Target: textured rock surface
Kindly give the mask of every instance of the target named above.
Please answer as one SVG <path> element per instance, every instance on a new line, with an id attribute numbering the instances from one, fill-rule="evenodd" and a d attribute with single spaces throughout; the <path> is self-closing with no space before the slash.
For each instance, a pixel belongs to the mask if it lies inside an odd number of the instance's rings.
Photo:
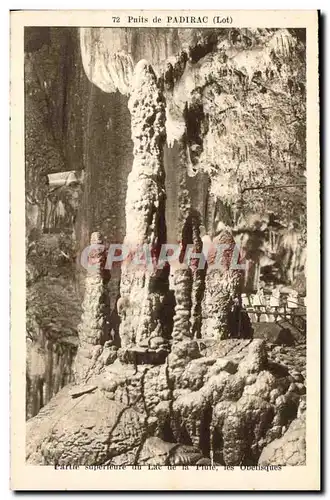
<path id="1" fill-rule="evenodd" d="M 204 319 L 203 324 L 202 336 L 207 337 L 216 337 L 220 339 L 224 339 L 229 337 L 233 334 L 230 321 L 231 312 L 234 304 L 234 300 L 238 298 L 241 288 L 241 282 L 242 276 L 241 272 L 232 268 L 232 257 L 235 245 L 234 239 L 228 230 L 221 232 L 219 236 L 213 240 L 214 244 L 218 245 L 218 253 L 222 245 L 227 245 L 223 252 L 220 262 L 221 268 L 211 268 L 214 263 L 215 259 L 219 259 L 217 254 L 209 259 L 209 267 L 207 268 L 205 282 L 205 291 L 203 307 L 203 315 Z"/>
<path id="2" fill-rule="evenodd" d="M 139 463 L 145 465 L 149 464 L 152 465 L 197 465 L 203 457 L 199 449 L 191 446 L 177 444 L 165 442 L 159 438 L 155 437 L 147 439 L 144 444 L 139 455 Z"/>
<path id="3" fill-rule="evenodd" d="M 306 438 L 305 440 L 306 431 L 305 418 L 301 417 L 294 420 L 290 425 L 288 429 L 281 438 L 275 440 L 265 447 L 262 452 L 258 462 L 261 465 L 280 465 L 299 466 L 306 465 Z"/>
<path id="4" fill-rule="evenodd" d="M 118 360 L 107 366 L 86 385 L 73 386 L 69 391 L 63 390 L 35 417 L 29 421 L 28 442 L 28 461 L 32 463 L 49 463 L 56 460 L 63 464 L 69 463 L 75 455 L 75 463 L 125 463 L 135 463 L 137 452 L 144 463 L 195 463 L 203 457 L 220 464 L 232 465 L 257 463 L 263 449 L 283 434 L 297 415 L 301 392 L 298 385 L 288 371 L 268 361 L 265 344 L 258 340 L 253 341 L 233 340 L 217 342 L 217 349 L 211 349 L 212 355 L 202 355 L 201 342 L 189 340 L 175 343 L 165 365 L 124 365 Z M 77 434 L 80 452 L 76 450 L 73 438 Z M 179 458 L 173 458 L 174 449 L 181 453 Z M 144 442 L 148 437 L 153 437 L 152 441 Z M 123 422 L 118 415 L 125 415 Z"/>
<path id="5" fill-rule="evenodd" d="M 291 346 L 295 344 L 295 338 L 291 333 L 290 329 L 284 327 L 279 324 L 273 323 L 253 323 L 253 338 L 260 338 L 268 341 L 269 343 L 274 344 Z"/>
<path id="6" fill-rule="evenodd" d="M 72 399 L 65 388 L 35 417 L 27 423 L 27 462 L 36 465 L 67 465 L 96 465 L 110 463 L 114 457 L 136 451 L 140 444 L 142 437 L 152 431 L 145 420 L 145 416 L 121 404 L 114 402 L 107 397 L 105 392 L 97 390 L 92 393 L 87 393 Z"/>
<path id="7" fill-rule="evenodd" d="M 199 367 L 190 371 L 194 373 L 193 385 L 197 390 L 192 392 L 184 388 L 185 375 L 176 374 L 176 391 L 179 395 L 172 405 L 175 416 L 175 434 L 178 440 L 183 435 L 207 454 L 212 450 L 214 459 L 218 462 L 230 465 L 255 461 L 264 445 L 281 435 L 283 425 L 287 426 L 296 414 L 299 401 L 298 389 L 289 392 L 290 379 L 282 375 L 274 374 L 274 369 L 268 363 L 264 344 L 257 341 L 242 346 L 242 341 L 236 341 L 228 350 L 224 358 L 214 358 L 211 369 L 206 369 L 204 363 L 212 363 L 210 358 L 201 358 L 191 362 Z M 180 395 L 180 387 L 184 389 Z M 205 429 L 202 434 L 199 429 Z"/>
<path id="8" fill-rule="evenodd" d="M 37 356 L 32 355 L 27 367 L 27 416 L 31 418 L 65 384 L 72 380 L 72 363 L 77 347 L 77 328 L 80 316 L 84 289 L 85 271 L 80 265 L 76 266 L 76 258 L 80 263 L 80 253 L 89 243 L 91 231 L 102 230 L 110 241 L 122 241 L 125 234 L 125 220 L 123 216 L 127 179 L 132 160 L 132 145 L 130 137 L 130 119 L 126 96 L 106 94 L 89 82 L 82 65 L 79 35 L 77 28 L 28 27 L 25 31 L 25 151 L 27 243 L 27 316 L 28 354 L 37 352 Z M 41 234 L 44 214 L 44 201 L 48 191 L 45 181 L 47 174 L 56 172 L 85 169 L 85 182 L 76 221 L 76 230 L 71 226 L 69 232 Z M 112 280 L 114 291 L 110 290 L 113 310 L 118 292 L 118 281 Z M 45 373 L 40 373 L 40 365 L 45 366 Z M 109 199 L 112 208 L 109 213 Z"/>
<path id="9" fill-rule="evenodd" d="M 193 337 L 193 333 L 191 330 L 190 315 L 191 317 L 192 302 L 191 298 L 193 278 L 191 269 L 184 265 L 184 269 L 177 269 L 173 271 L 174 278 L 173 281 L 174 294 L 176 303 L 175 308 L 173 331 L 172 336 L 175 341 L 180 341 L 184 339 Z"/>
<path id="10" fill-rule="evenodd" d="M 288 175 L 294 183 L 303 176 L 305 159 L 305 136 L 304 121 L 296 118 L 305 116 L 305 69 L 302 55 L 305 41 L 302 31 L 287 29 L 189 29 L 147 30 L 99 28 L 83 28 L 80 35 L 83 64 L 87 75 L 94 84 L 111 95 L 117 88 L 126 95 L 131 90 L 134 66 L 141 59 L 146 59 L 152 66 L 163 87 L 166 100 L 166 129 L 169 149 L 165 153 L 165 166 L 171 177 L 172 189 L 168 181 L 170 206 L 166 214 L 171 217 L 171 231 L 175 231 L 179 210 L 182 187 L 191 195 L 192 207 L 199 210 L 206 226 L 215 219 L 208 221 L 206 214 L 212 210 L 211 195 L 231 203 L 238 198 L 241 189 L 249 186 L 253 180 L 258 184 L 268 180 L 270 165 L 277 165 L 272 171 L 273 180 L 288 182 Z M 254 211 L 262 204 L 261 210 L 278 210 L 278 192 L 269 191 L 266 198 L 262 192 L 244 191 L 244 204 Z M 297 198 L 303 209 L 305 195 L 299 186 L 295 189 L 284 192 L 288 205 L 280 211 L 291 220 L 293 199 Z M 187 179 L 181 187 L 182 171 L 173 167 L 179 164 L 185 152 Z M 210 177 L 210 186 L 200 181 L 205 173 Z M 280 99 L 281 113 L 276 112 Z M 290 142 L 296 145 L 290 150 Z M 212 228 L 206 228 L 212 234 Z M 245 129 L 250 132 L 242 134 Z"/>
<path id="11" fill-rule="evenodd" d="M 104 243 L 100 233 L 96 232 L 92 234 L 89 248 L 86 256 L 87 270 L 87 274 L 85 282 L 85 296 L 82 307 L 83 311 L 81 322 L 78 327 L 79 342 L 79 346 L 76 358 L 74 364 L 75 380 L 78 382 L 88 379 L 97 369 L 97 365 L 102 352 L 104 359 L 103 345 L 109 338 L 109 321 L 108 300 L 106 288 L 106 283 L 105 266 L 106 256 Z"/>
<path id="12" fill-rule="evenodd" d="M 294 347 L 281 346 L 275 345 L 269 345 L 269 358 L 274 361 L 287 367 L 290 373 L 295 377 L 297 382 L 304 383 L 306 376 L 306 343 L 303 341 L 296 343 Z"/>
<path id="13" fill-rule="evenodd" d="M 77 341 L 76 337 L 67 338 L 67 342 L 59 342 L 49 340 L 40 334 L 38 341 L 32 341 L 28 340 L 27 345 L 26 389 L 26 417 L 29 418 L 37 414 L 40 409 L 64 386 L 74 381 L 73 367 L 73 363 L 77 350 Z"/>
<path id="14" fill-rule="evenodd" d="M 129 92 L 135 65 L 142 59 L 147 59 L 154 66 L 157 73 L 166 72 L 166 82 L 171 89 L 173 85 L 173 78 L 177 79 L 185 68 L 186 57 L 180 56 L 182 49 L 190 53 L 191 59 L 196 59 L 198 50 L 195 45 L 205 46 L 209 45 L 209 51 L 215 44 L 214 30 L 188 29 L 149 29 L 119 28 L 115 30 L 104 28 L 80 28 L 80 35 L 82 59 L 87 76 L 91 81 L 105 92 L 114 92 L 118 89 L 125 94 Z"/>
<path id="15" fill-rule="evenodd" d="M 121 283 L 120 287 L 121 299 L 127 306 L 121 313 L 120 335 L 122 348 L 138 346 L 152 337 L 164 337 L 162 308 L 166 289 L 166 274 L 153 268 L 154 259 L 158 257 L 161 244 L 166 242 L 165 209 L 165 175 L 162 156 L 165 137 L 165 104 L 163 96 L 158 87 L 155 75 L 150 65 L 142 60 L 135 67 L 129 104 L 131 115 L 132 138 L 134 145 L 134 158 L 132 170 L 128 177 L 128 185 L 126 201 L 126 235 L 124 243 L 130 250 L 130 260 L 125 261 L 122 267 Z M 143 264 L 138 256 L 145 250 L 148 253 Z"/>

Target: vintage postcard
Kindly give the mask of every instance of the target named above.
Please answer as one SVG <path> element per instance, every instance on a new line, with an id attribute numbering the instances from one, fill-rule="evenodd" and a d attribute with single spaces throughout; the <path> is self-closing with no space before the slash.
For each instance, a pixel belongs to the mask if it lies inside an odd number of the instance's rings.
<path id="1" fill-rule="evenodd" d="M 18 11 L 11 14 L 11 488 L 18 490 L 320 490 L 320 248 L 318 11 L 90 11 Z"/>

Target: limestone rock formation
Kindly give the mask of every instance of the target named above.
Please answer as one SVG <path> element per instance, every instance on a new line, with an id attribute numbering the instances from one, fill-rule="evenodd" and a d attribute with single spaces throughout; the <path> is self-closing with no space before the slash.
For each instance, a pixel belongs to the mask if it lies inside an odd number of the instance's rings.
<path id="1" fill-rule="evenodd" d="M 225 248 L 219 264 L 215 265 L 214 260 L 219 259 L 217 254 L 209 259 L 209 265 L 207 269 L 205 281 L 205 291 L 203 307 L 203 337 L 216 337 L 220 339 L 224 339 L 230 337 L 232 333 L 230 318 L 233 305 L 240 295 L 242 274 L 241 272 L 232 268 L 232 260 L 235 244 L 233 237 L 226 229 L 216 238 L 212 241 L 217 245 L 218 251 L 220 254 L 220 248 Z M 221 246 L 226 244 L 226 248 Z"/>
<path id="2" fill-rule="evenodd" d="M 274 339 L 252 340 L 249 325 L 236 329 L 242 286 L 242 271 L 232 268 L 235 235 L 233 229 L 242 209 L 266 211 L 283 204 L 270 194 L 266 201 L 251 191 L 255 182 L 258 190 L 271 175 L 274 182 L 299 182 L 305 170 L 304 95 L 305 68 L 301 56 L 305 45 L 298 30 L 274 29 L 142 29 L 80 28 L 80 50 L 87 81 L 80 83 L 89 102 L 85 110 L 87 127 L 74 132 L 66 125 L 76 113 L 61 114 L 62 135 L 45 133 L 63 171 L 66 163 L 83 164 L 86 172 L 80 213 L 77 218 L 77 240 L 82 251 L 92 232 L 84 287 L 78 279 L 77 289 L 84 290 L 83 312 L 78 329 L 79 345 L 74 364 L 75 384 L 60 391 L 27 425 L 27 461 L 31 464 L 58 465 L 209 464 L 234 465 L 304 463 L 304 435 L 301 403 L 305 394 L 305 355 L 303 343 L 292 346 L 273 345 Z M 107 244 L 120 241 L 130 250 L 119 268 L 111 269 L 111 280 L 105 269 Z M 156 268 L 162 243 L 180 243 L 180 262 Z M 219 267 L 213 265 L 217 255 L 207 255 L 207 268 L 198 268 L 206 246 L 226 245 Z M 74 162 L 66 150 L 71 136 L 83 136 Z M 292 192 L 300 208 L 298 227 L 303 230 L 304 203 L 300 188 Z M 51 123 L 56 107 L 46 91 Z M 69 67 L 77 65 L 76 51 L 71 57 Z M 196 255 L 183 259 L 189 246 Z M 56 147 L 62 141 L 66 144 L 65 154 Z M 286 221 L 290 211 L 283 208 L 281 213 Z M 69 87 L 72 100 L 77 89 Z M 28 57 L 28 68 L 32 68 L 33 58 Z M 29 172 L 29 184 L 33 185 L 33 175 Z M 79 69 L 68 73 L 77 76 Z M 39 185 L 36 195 L 43 194 Z M 28 158 L 31 150 L 28 136 Z M 257 229 L 257 242 L 262 239 Z"/>
<path id="3" fill-rule="evenodd" d="M 183 381 L 188 379 L 186 373 L 190 366 L 182 370 L 182 374 L 176 373 L 176 391 L 178 395 L 173 404 L 176 437 L 185 436 L 193 444 L 200 447 L 206 453 L 212 452 L 215 461 L 229 465 L 254 461 L 266 443 L 281 435 L 283 422 L 287 424 L 296 414 L 299 401 L 299 392 L 288 392 L 290 382 L 288 378 L 275 376 L 267 361 L 264 344 L 254 341 L 242 350 L 242 341 L 236 341 L 223 359 L 200 358 L 190 362 L 197 368 L 190 368 L 190 373 L 194 373 L 193 391 L 189 391 Z M 284 402 L 281 410 L 279 403 L 282 396 L 290 409 L 286 415 Z M 211 363 L 211 368 L 205 368 Z M 202 434 L 199 429 L 205 429 Z"/>
<path id="4" fill-rule="evenodd" d="M 87 274 L 85 282 L 85 295 L 82 307 L 83 311 L 80 324 L 78 328 L 79 342 L 79 346 L 74 365 L 75 378 L 76 382 L 87 380 L 93 373 L 103 350 L 103 345 L 109 338 L 109 332 L 107 304 L 106 277 L 105 272 L 106 252 L 102 237 L 97 231 L 91 235 L 90 247 L 87 249 L 88 255 L 86 255 L 87 267 Z"/>
<path id="5" fill-rule="evenodd" d="M 242 201 L 253 210 L 277 210 L 280 192 L 267 191 L 267 198 L 257 191 L 250 191 L 251 183 L 262 185 L 268 181 L 270 168 L 274 183 L 284 184 L 289 177 L 298 187 L 282 191 L 289 205 L 281 210 L 289 220 L 294 215 L 289 207 L 295 198 L 304 210 L 305 198 L 297 181 L 302 180 L 305 167 L 305 70 L 304 59 L 305 41 L 301 31 L 289 29 L 154 29 L 147 30 L 99 28 L 82 28 L 80 33 L 82 58 L 86 74 L 95 85 L 110 94 L 118 90 L 124 94 L 130 94 L 135 66 L 140 59 L 147 59 L 156 73 L 166 98 L 167 160 L 167 171 L 173 175 L 174 186 L 169 193 L 170 202 L 176 213 L 171 225 L 175 226 L 180 213 L 179 200 L 181 193 L 173 164 L 178 166 L 183 149 L 187 155 L 187 172 L 195 182 L 199 175 L 205 172 L 211 180 L 207 195 L 203 200 L 201 216 L 207 212 L 212 195 L 231 205 Z M 195 208 L 203 196 L 201 184 L 191 189 L 192 182 L 186 182 L 184 187 L 192 194 Z M 182 140 L 187 148 L 182 148 Z"/>
<path id="6" fill-rule="evenodd" d="M 275 365 L 268 362 L 265 344 L 259 340 L 253 341 L 231 340 L 216 342 L 217 348 L 212 350 L 212 355 L 203 355 L 202 342 L 188 340 L 176 343 L 165 365 L 137 365 L 123 364 L 118 360 L 107 366 L 86 385 L 63 390 L 35 417 L 29 421 L 28 434 L 28 462 L 33 463 L 78 463 L 82 464 L 135 463 L 137 452 L 143 457 L 143 463 L 173 463 L 171 458 L 173 450 L 181 447 L 182 454 L 194 454 L 188 458 L 178 458 L 175 463 L 195 463 L 203 457 L 220 464 L 231 465 L 257 463 L 262 451 L 269 444 L 280 437 L 297 415 L 300 398 L 299 390 L 289 373 L 277 370 Z M 151 443 L 157 444 L 154 451 L 150 450 Z M 145 441 L 153 436 L 154 441 Z M 161 440 L 169 442 L 161 445 Z"/>
<path id="7" fill-rule="evenodd" d="M 261 338 L 273 344 L 293 346 L 295 343 L 295 338 L 291 332 L 289 328 L 284 328 L 281 324 L 275 323 L 264 323 L 255 323 L 253 326 L 254 331 L 253 334 L 254 338 Z"/>
<path id="8" fill-rule="evenodd" d="M 156 77 L 150 65 L 145 61 L 140 61 L 134 69 L 129 105 L 131 116 L 132 139 L 134 144 L 134 158 L 132 170 L 128 177 L 128 184 L 126 200 L 126 235 L 124 243 L 130 250 L 130 257 L 123 263 L 120 288 L 121 300 L 126 302 L 125 311 L 121 312 L 120 336 L 122 348 L 140 346 L 153 337 L 164 338 L 162 309 L 166 287 L 166 271 L 157 271 L 154 264 L 159 255 L 161 244 L 166 242 L 165 209 L 165 175 L 162 156 L 165 137 L 165 105 L 163 96 L 158 87 Z M 140 255 L 147 251 L 142 262 Z"/>
<path id="9" fill-rule="evenodd" d="M 175 299 L 176 303 L 175 308 L 173 331 L 172 335 L 174 341 L 180 341 L 186 338 L 192 338 L 193 336 L 191 329 L 190 319 L 192 306 L 192 302 L 191 298 L 192 292 L 192 284 L 193 280 L 191 268 L 184 264 L 182 269 L 175 269 L 173 283 Z"/>
<path id="10" fill-rule="evenodd" d="M 152 465 L 197 465 L 203 458 L 203 457 L 199 449 L 191 446 L 165 442 L 159 438 L 155 437 L 147 439 L 144 444 L 139 455 L 139 463 L 145 465 L 149 464 Z"/>
<path id="11" fill-rule="evenodd" d="M 98 390 L 84 394 L 77 398 L 71 398 L 66 387 L 56 395 L 52 402 L 47 406 L 35 417 L 28 422 L 27 433 L 27 462 L 36 465 L 96 465 L 105 464 L 112 461 L 115 457 L 137 452 L 141 441 L 141 437 L 152 433 L 152 429 L 145 420 L 145 416 L 125 406 L 110 400 L 103 391 Z"/>
<path id="12" fill-rule="evenodd" d="M 290 425 L 288 429 L 283 436 L 273 441 L 264 448 L 258 462 L 261 465 L 278 465 L 301 466 L 306 465 L 306 431 L 305 418 L 301 417 L 294 420 Z"/>
<path id="13" fill-rule="evenodd" d="M 58 342 L 47 339 L 41 333 L 39 339 L 34 341 L 28 340 L 27 345 L 26 391 L 26 417 L 30 418 L 37 414 L 42 407 L 49 402 L 54 395 L 64 386 L 73 382 L 74 378 L 73 369 L 73 364 L 77 350 L 77 342 L 75 337 L 69 337 L 64 341 Z"/>

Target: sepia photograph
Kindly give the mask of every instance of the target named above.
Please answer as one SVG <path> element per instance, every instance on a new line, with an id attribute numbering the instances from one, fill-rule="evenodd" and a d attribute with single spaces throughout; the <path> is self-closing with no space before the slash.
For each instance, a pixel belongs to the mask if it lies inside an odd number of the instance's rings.
<path id="1" fill-rule="evenodd" d="M 307 277 L 308 220 L 307 123 L 307 28 L 288 23 L 286 27 L 236 27 L 231 13 L 212 17 L 208 12 L 189 15 L 163 11 L 146 13 L 141 16 L 111 13 L 112 26 L 24 25 L 24 210 L 25 312 L 24 390 L 25 466 L 51 466 L 52 470 L 108 471 L 109 482 L 112 471 L 190 470 L 218 474 L 231 470 L 278 473 L 274 482 L 287 467 L 307 467 L 308 442 L 306 434 L 306 416 L 310 405 L 306 367 L 307 344 L 321 334 L 315 328 L 311 339 L 307 321 L 310 294 Z M 318 157 L 314 155 L 314 173 L 318 176 Z M 320 213 L 315 212 L 315 237 Z"/>

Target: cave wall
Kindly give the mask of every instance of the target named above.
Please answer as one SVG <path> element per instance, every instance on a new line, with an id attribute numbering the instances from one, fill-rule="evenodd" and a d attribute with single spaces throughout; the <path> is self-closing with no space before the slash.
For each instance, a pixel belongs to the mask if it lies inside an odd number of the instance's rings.
<path id="1" fill-rule="evenodd" d="M 51 221 L 44 233 L 46 211 L 52 210 L 52 203 L 71 188 L 51 191 L 47 181 L 47 174 L 72 170 L 80 171 L 85 168 L 84 155 L 86 141 L 85 132 L 86 113 L 85 108 L 86 97 L 92 88 L 86 77 L 81 64 L 79 40 L 75 29 L 68 28 L 28 27 L 25 32 L 25 161 L 26 183 L 26 227 L 27 339 L 27 365 L 26 408 L 27 418 L 32 417 L 59 389 L 72 380 L 72 364 L 77 344 L 77 328 L 81 312 L 81 303 L 78 283 L 76 278 L 77 232 L 73 220 L 70 228 L 67 223 Z"/>

